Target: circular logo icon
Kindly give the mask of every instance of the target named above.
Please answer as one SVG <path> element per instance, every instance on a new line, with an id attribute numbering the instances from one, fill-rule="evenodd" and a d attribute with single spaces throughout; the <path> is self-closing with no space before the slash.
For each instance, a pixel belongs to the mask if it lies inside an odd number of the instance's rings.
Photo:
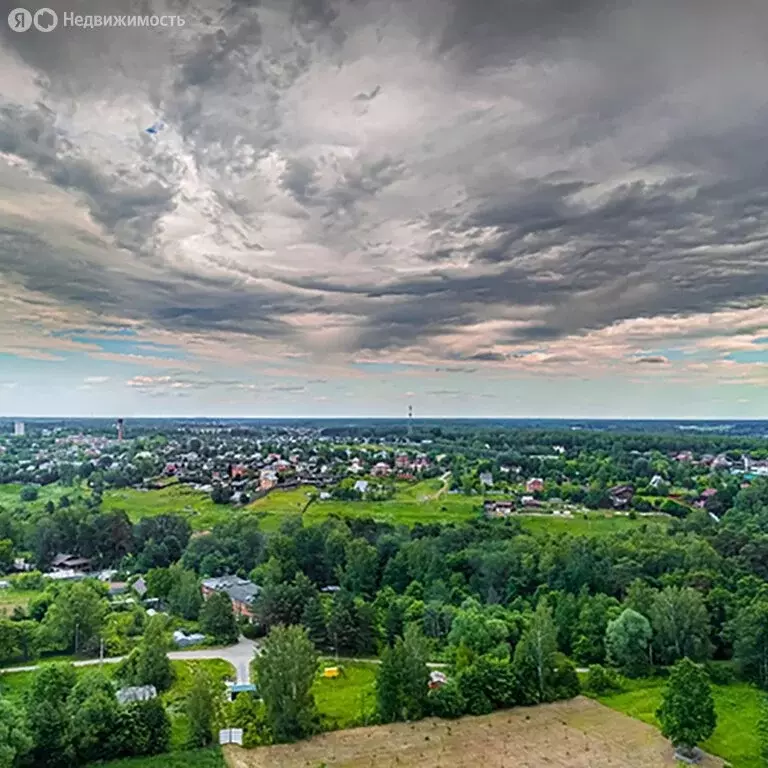
<path id="1" fill-rule="evenodd" d="M 58 18 L 56 12 L 49 8 L 40 8 L 34 15 L 33 22 L 36 29 L 42 32 L 49 32 L 56 28 L 58 22 Z"/>
<path id="2" fill-rule="evenodd" d="M 32 14 L 27 10 L 23 8 L 17 8 L 9 12 L 8 19 L 9 26 L 13 31 L 22 32 L 27 31 L 32 26 L 33 20 Z"/>

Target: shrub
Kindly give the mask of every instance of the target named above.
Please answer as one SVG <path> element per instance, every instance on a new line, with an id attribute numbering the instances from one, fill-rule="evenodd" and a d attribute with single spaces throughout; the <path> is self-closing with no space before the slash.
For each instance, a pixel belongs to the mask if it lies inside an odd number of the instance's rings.
<path id="1" fill-rule="evenodd" d="M 621 690 L 621 684 L 618 676 L 615 671 L 596 664 L 589 667 L 587 678 L 585 685 L 586 690 L 595 695 L 601 696 L 613 692 Z"/>
<path id="2" fill-rule="evenodd" d="M 728 685 L 734 683 L 737 679 L 737 674 L 733 663 L 729 661 L 719 662 L 715 662 L 709 661 L 704 664 L 705 669 L 709 677 L 711 682 L 717 685 Z"/>
<path id="3" fill-rule="evenodd" d="M 555 671 L 552 682 L 552 692 L 555 700 L 568 699 L 575 697 L 581 692 L 581 688 L 576 668 L 572 661 L 560 653 L 556 654 Z"/>
<path id="4" fill-rule="evenodd" d="M 439 688 L 430 692 L 429 697 L 429 706 L 431 714 L 435 716 L 448 719 L 461 717 L 464 713 L 467 707 L 467 703 L 456 681 L 450 680 Z"/>

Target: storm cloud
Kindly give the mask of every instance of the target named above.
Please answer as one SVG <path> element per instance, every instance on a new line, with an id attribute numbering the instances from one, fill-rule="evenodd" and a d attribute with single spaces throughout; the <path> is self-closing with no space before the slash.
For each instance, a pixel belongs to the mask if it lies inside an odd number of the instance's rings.
<path id="1" fill-rule="evenodd" d="M 768 80 L 768 5 L 758 0 L 650 0 L 646 2 L 487 0 L 322 0 L 81 2 L 49 2 L 59 14 L 173 14 L 185 18 L 183 27 L 31 30 L 20 35 L 3 28 L 0 61 L 0 271 L 10 284 L 94 317 L 123 318 L 163 332 L 236 334 L 302 351 L 347 354 L 409 351 L 438 362 L 502 363 L 524 360 L 519 350 L 600 331 L 631 320 L 686 316 L 762 304 L 768 292 L 768 168 L 759 160 L 768 124 L 763 84 Z M 41 208 L 20 213 L 12 204 L 16 190 L 31 185 L 28 195 L 63 199 L 83 220 L 50 222 Z M 155 137 L 143 130 L 157 119 L 167 124 Z M 662 362 L 650 355 L 637 363 Z"/>

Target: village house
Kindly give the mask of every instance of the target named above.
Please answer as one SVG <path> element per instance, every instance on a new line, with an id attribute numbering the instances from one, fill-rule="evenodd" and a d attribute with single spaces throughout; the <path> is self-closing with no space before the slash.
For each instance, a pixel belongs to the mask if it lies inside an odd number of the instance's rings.
<path id="1" fill-rule="evenodd" d="M 529 493 L 541 492 L 544 488 L 544 481 L 540 478 L 530 478 L 526 483 L 526 491 Z"/>
<path id="2" fill-rule="evenodd" d="M 484 503 L 484 510 L 486 515 L 490 517 L 505 517 L 511 514 L 515 511 L 515 506 L 514 502 L 509 500 L 499 501 L 486 500 Z"/>
<path id="3" fill-rule="evenodd" d="M 260 593 L 262 588 L 248 580 L 232 575 L 210 578 L 203 581 L 202 586 L 203 597 L 207 599 L 216 592 L 227 594 L 232 602 L 233 611 L 236 615 L 252 621 L 254 617 L 253 608 L 253 602 Z"/>
<path id="4" fill-rule="evenodd" d="M 634 488 L 630 485 L 620 485 L 609 489 L 608 494 L 612 504 L 615 509 L 623 509 L 629 506 L 634 494 Z"/>
<path id="5" fill-rule="evenodd" d="M 695 506 L 699 508 L 704 508 L 708 500 L 716 495 L 718 491 L 712 488 L 708 488 L 703 491 L 695 503 Z"/>
<path id="6" fill-rule="evenodd" d="M 391 472 L 391 467 L 384 462 L 377 462 L 373 467 L 371 471 L 371 475 L 375 477 L 381 477 L 388 476 Z"/>
<path id="7" fill-rule="evenodd" d="M 407 453 L 399 453 L 395 459 L 395 467 L 399 469 L 404 469 L 410 467 L 410 459 Z"/>
<path id="8" fill-rule="evenodd" d="M 55 556 L 51 564 L 54 571 L 72 571 L 84 574 L 90 571 L 91 564 L 89 559 L 74 555 L 61 553 Z"/>

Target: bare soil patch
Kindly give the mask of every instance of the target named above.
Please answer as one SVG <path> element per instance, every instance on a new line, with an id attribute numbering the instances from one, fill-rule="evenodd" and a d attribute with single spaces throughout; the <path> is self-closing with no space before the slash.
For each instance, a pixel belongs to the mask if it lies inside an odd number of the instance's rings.
<path id="1" fill-rule="evenodd" d="M 245 750 L 231 746 L 224 749 L 229 768 L 464 768 L 471 766 L 484 768 L 673 768 L 676 764 L 671 746 L 656 729 L 584 697 L 579 697 L 571 701 L 497 712 L 489 716 L 464 718 L 454 721 L 430 719 L 415 723 L 352 729 L 325 734 L 297 744 Z M 721 759 L 707 756 L 701 768 L 723 768 Z"/>

